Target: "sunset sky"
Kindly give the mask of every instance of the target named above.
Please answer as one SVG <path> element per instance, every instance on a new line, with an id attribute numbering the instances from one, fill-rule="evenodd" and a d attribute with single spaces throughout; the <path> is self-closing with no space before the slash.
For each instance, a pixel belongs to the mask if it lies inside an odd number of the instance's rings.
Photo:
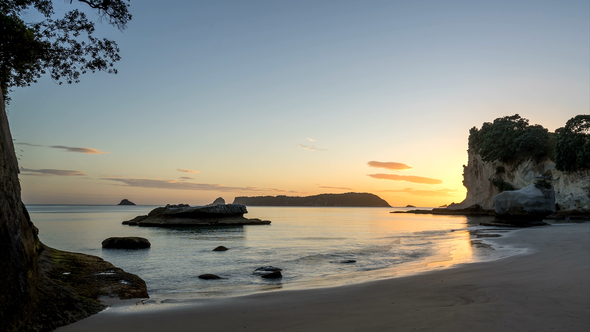
<path id="1" fill-rule="evenodd" d="M 206 204 L 221 196 L 230 204 L 235 196 L 283 195 L 298 196 L 324 193 L 369 192 L 379 195 L 393 206 L 436 206 L 464 200 L 466 191 L 462 184 L 463 165 L 467 163 L 468 129 L 516 113 L 553 131 L 575 115 L 590 113 L 590 6 L 588 1 L 250 1 L 165 1 L 145 0 L 131 2 L 132 20 L 124 32 L 98 22 L 97 35 L 116 40 L 122 52 L 117 75 L 101 73 L 84 75 L 79 84 L 60 86 L 46 76 L 30 87 L 15 89 L 7 111 L 20 165 L 23 201 L 27 204 L 117 204 L 123 197 L 143 206 L 171 203 Z M 57 1 L 57 15 L 75 6 Z"/>

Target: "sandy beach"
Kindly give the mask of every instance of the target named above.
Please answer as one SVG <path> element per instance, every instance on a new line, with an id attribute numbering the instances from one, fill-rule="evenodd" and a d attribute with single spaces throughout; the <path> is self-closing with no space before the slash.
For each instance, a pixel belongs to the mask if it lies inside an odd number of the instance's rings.
<path id="1" fill-rule="evenodd" d="M 506 236 L 488 241 L 495 246 L 512 246 L 528 248 L 527 253 L 495 261 L 465 264 L 451 268 L 410 276 L 339 287 L 292 291 L 278 291 L 233 298 L 203 299 L 180 305 L 134 305 L 130 308 L 115 307 L 73 324 L 58 329 L 59 332 L 76 331 L 178 331 L 432 331 L 590 331 L 590 223 L 521 229 Z"/>

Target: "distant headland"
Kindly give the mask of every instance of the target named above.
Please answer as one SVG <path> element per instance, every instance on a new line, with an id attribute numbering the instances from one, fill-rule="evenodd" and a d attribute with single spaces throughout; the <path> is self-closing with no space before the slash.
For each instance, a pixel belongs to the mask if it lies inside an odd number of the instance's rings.
<path id="1" fill-rule="evenodd" d="M 387 202 L 378 196 L 370 193 L 359 193 L 349 192 L 351 193 L 333 194 L 322 194 L 302 197 L 298 196 L 287 196 L 283 195 L 275 196 L 236 197 L 233 203 L 249 206 L 322 206 L 345 207 L 391 207 Z"/>

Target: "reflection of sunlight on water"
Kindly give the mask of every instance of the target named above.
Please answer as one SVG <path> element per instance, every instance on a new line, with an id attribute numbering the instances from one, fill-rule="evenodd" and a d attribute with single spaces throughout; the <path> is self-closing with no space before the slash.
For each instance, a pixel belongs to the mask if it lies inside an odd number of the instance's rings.
<path id="1" fill-rule="evenodd" d="M 472 249 L 470 235 L 468 231 L 456 231 L 452 238 L 441 243 L 440 254 L 436 257 L 434 261 L 427 263 L 427 267 L 437 269 L 450 267 L 454 265 L 472 261 L 473 257 L 473 251 Z"/>

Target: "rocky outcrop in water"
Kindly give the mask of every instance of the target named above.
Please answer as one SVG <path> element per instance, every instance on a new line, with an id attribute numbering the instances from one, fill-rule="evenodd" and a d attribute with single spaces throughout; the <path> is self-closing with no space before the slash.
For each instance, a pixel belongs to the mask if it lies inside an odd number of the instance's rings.
<path id="1" fill-rule="evenodd" d="M 248 206 L 323 206 L 346 207 L 391 207 L 388 203 L 376 195 L 369 193 L 345 193 L 341 194 L 324 194 L 302 197 L 295 196 L 295 197 L 282 195 L 276 196 L 237 197 L 236 197 L 233 204 L 242 204 Z"/>
<path id="2" fill-rule="evenodd" d="M 191 207 L 185 204 L 179 205 L 168 205 L 164 207 L 159 207 L 153 210 L 146 216 L 139 216 L 131 220 L 122 222 L 123 224 L 133 226 L 146 226 L 169 227 L 192 226 L 229 226 L 252 225 L 267 225 L 271 222 L 253 218 L 249 219 L 242 216 L 248 212 L 244 205 L 234 204 L 199 206 Z"/>
<path id="3" fill-rule="evenodd" d="M 132 202 L 127 199 L 123 199 L 118 205 L 136 205 L 136 204 Z"/>
<path id="4" fill-rule="evenodd" d="M 224 205 L 226 204 L 225 200 L 221 197 L 217 197 L 219 198 L 215 199 L 213 203 L 207 205 L 209 206 Z"/>
<path id="5" fill-rule="evenodd" d="M 106 239 L 102 243 L 102 247 L 108 249 L 143 249 L 151 247 L 151 243 L 147 239 L 140 237 L 111 237 Z"/>
<path id="6" fill-rule="evenodd" d="M 541 220 L 545 217 L 555 212 L 555 191 L 551 188 L 539 188 L 534 185 L 530 185 L 522 189 L 511 191 L 505 191 L 499 194 L 494 197 L 494 206 L 496 219 L 505 220 L 525 221 L 536 220 Z"/>

